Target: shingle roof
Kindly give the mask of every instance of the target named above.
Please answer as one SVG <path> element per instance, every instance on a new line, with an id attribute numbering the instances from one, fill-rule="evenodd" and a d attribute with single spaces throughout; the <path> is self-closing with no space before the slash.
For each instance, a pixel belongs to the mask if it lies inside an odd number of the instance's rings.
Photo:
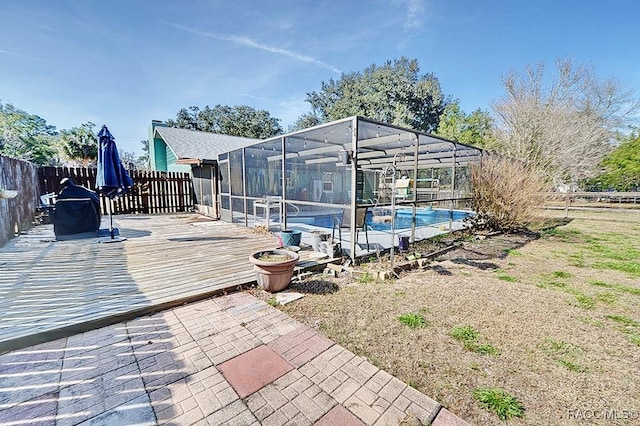
<path id="1" fill-rule="evenodd" d="M 200 159 L 217 160 L 218 154 L 232 151 L 259 142 L 259 139 L 240 137 L 197 131 L 168 127 L 163 127 L 157 126 L 155 130 L 173 151 L 178 159 Z"/>

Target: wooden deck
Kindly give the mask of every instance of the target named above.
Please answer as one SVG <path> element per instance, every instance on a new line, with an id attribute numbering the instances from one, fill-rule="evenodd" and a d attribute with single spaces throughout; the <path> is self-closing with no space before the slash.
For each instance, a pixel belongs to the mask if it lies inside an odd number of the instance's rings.
<path id="1" fill-rule="evenodd" d="M 275 247 L 274 237 L 252 233 L 250 229 L 220 221 L 215 221 L 197 214 L 174 214 L 147 216 L 133 215 L 115 216 L 114 221 L 125 241 L 113 243 L 99 243 L 97 237 L 56 242 L 51 225 L 37 226 L 27 234 L 15 238 L 0 250 L 0 353 L 73 334 L 236 289 L 255 282 L 255 274 L 247 258 L 251 252 Z M 298 269 L 322 266 L 308 259 L 308 251 L 302 250 Z"/>

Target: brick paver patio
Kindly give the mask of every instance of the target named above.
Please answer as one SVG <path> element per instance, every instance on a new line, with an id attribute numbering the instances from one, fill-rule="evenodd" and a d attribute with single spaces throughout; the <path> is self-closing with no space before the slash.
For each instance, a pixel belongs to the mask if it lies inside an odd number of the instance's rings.
<path id="1" fill-rule="evenodd" d="M 0 355 L 0 424 L 85 425 L 167 424 L 188 425 L 397 425 L 405 418 L 418 418 L 423 424 L 460 425 L 466 424 L 435 401 L 318 333 L 246 293 L 235 293 L 207 300 Z"/>

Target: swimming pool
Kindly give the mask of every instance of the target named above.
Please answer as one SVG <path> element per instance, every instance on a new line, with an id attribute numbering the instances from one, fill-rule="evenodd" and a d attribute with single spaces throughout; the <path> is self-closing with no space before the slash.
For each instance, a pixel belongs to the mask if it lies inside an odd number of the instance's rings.
<path id="1" fill-rule="evenodd" d="M 466 211 L 424 208 L 418 208 L 416 211 L 416 227 L 427 226 L 447 222 L 451 219 L 455 221 L 461 220 L 470 215 L 471 213 Z M 395 221 L 395 229 L 409 229 L 412 225 L 412 209 L 401 208 L 396 210 Z M 387 221 L 381 221 L 380 218 L 375 218 L 373 212 L 367 212 L 366 222 L 370 230 L 387 231 L 391 229 L 391 224 L 390 217 L 386 216 Z"/>
<path id="2" fill-rule="evenodd" d="M 291 215 L 287 217 L 287 223 L 296 224 L 304 224 L 322 228 L 333 229 L 334 223 L 338 223 L 342 218 L 342 211 L 338 212 L 302 212 L 297 215 Z"/>
<path id="3" fill-rule="evenodd" d="M 293 224 L 298 223 L 310 225 L 323 228 L 332 229 L 334 224 L 334 220 L 342 220 L 342 213 L 329 212 L 315 213 L 310 212 L 307 214 L 301 214 L 297 216 L 287 216 L 287 222 Z M 450 221 L 450 211 L 443 209 L 433 209 L 428 208 L 418 208 L 416 211 L 416 226 L 426 226 Z M 412 214 L 412 210 L 405 208 L 397 208 L 396 213 L 395 229 L 406 229 L 411 228 Z M 369 230 L 389 231 L 391 227 L 390 221 L 382 221 L 375 219 L 372 211 L 368 211 L 365 220 Z M 461 220 L 465 217 L 471 214 L 470 212 L 457 210 L 453 210 L 453 221 Z"/>

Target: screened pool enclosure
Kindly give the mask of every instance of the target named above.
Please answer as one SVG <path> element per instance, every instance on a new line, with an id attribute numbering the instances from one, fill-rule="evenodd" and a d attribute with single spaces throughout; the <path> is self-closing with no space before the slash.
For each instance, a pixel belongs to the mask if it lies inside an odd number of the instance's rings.
<path id="1" fill-rule="evenodd" d="M 478 160 L 483 153 L 479 149 L 426 134 L 360 117 L 353 117 L 275 137 L 218 156 L 219 180 L 218 186 L 219 214 L 221 219 L 250 226 L 263 225 L 275 232 L 285 229 L 299 229 L 308 239 L 314 234 L 333 234 L 332 240 L 339 244 L 344 254 L 354 258 L 378 250 L 384 250 L 398 244 L 398 235 L 406 236 L 411 240 L 426 238 L 456 227 L 467 212 L 470 190 L 468 165 Z"/>

